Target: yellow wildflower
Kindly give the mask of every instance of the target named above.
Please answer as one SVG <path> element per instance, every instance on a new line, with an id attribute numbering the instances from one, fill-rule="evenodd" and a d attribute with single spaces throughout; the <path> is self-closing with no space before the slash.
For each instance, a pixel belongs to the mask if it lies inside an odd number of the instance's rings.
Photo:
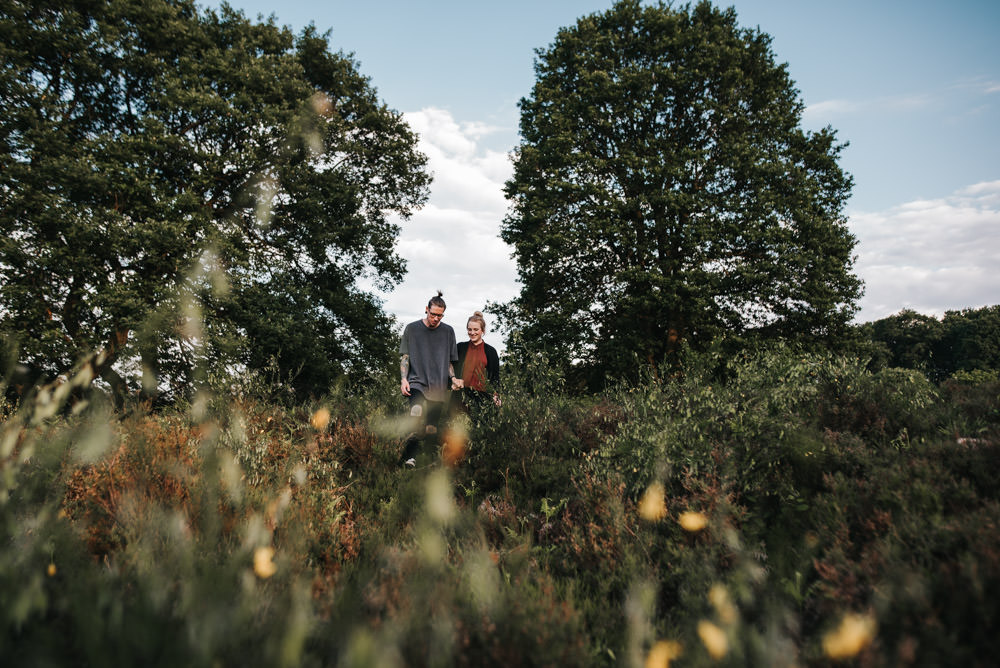
<path id="1" fill-rule="evenodd" d="M 665 517 L 667 511 L 664 498 L 665 492 L 663 485 L 659 482 L 653 482 L 647 489 L 640 500 L 638 509 L 640 517 L 649 521 L 656 521 Z"/>
<path id="2" fill-rule="evenodd" d="M 683 529 L 690 532 L 696 532 L 700 531 L 706 527 L 708 522 L 707 518 L 703 513 L 692 511 L 687 511 L 679 515 L 679 522 Z"/>
<path id="3" fill-rule="evenodd" d="M 324 407 L 317 410 L 312 416 L 310 421 L 313 428 L 319 431 L 321 431 L 325 429 L 329 423 L 330 419 L 330 411 Z"/>
<path id="4" fill-rule="evenodd" d="M 444 434 L 443 443 L 441 454 L 443 462 L 450 468 L 454 468 L 463 461 L 466 452 L 468 439 L 464 429 L 457 427 L 446 429 Z"/>
<path id="5" fill-rule="evenodd" d="M 265 547 L 259 547 L 255 550 L 254 557 L 254 570 L 258 577 L 265 579 L 270 577 L 275 574 L 277 567 L 273 562 L 274 548 L 267 546 Z"/>
<path id="6" fill-rule="evenodd" d="M 334 110 L 334 105 L 331 99 L 325 93 L 317 92 L 312 96 L 311 101 L 313 109 L 318 115 L 325 116 L 330 116 Z"/>
<path id="7" fill-rule="evenodd" d="M 50 578 L 51 577 L 55 576 L 57 572 L 57 569 L 54 563 L 50 562 L 48 565 L 47 570 L 47 574 Z"/>
<path id="8" fill-rule="evenodd" d="M 823 637 L 822 644 L 825 654 L 832 659 L 844 659 L 853 657 L 872 642 L 875 634 L 876 626 L 875 620 L 868 616 L 852 613 L 844 616 L 838 628 L 827 633 Z"/>
<path id="9" fill-rule="evenodd" d="M 716 610 L 721 621 L 726 624 L 734 624 L 737 620 L 737 610 L 730 597 L 728 591 L 723 585 L 716 583 L 711 587 L 708 597 L 710 602 Z"/>
<path id="10" fill-rule="evenodd" d="M 714 624 L 706 620 L 701 620 L 698 625 L 697 632 L 708 652 L 712 658 L 718 660 L 725 656 L 728 651 L 728 641 L 724 631 Z"/>
<path id="11" fill-rule="evenodd" d="M 682 648 L 679 642 L 671 640 L 672 641 L 661 640 L 655 644 L 648 654 L 645 663 L 645 668 L 669 668 L 670 661 L 681 656 Z"/>

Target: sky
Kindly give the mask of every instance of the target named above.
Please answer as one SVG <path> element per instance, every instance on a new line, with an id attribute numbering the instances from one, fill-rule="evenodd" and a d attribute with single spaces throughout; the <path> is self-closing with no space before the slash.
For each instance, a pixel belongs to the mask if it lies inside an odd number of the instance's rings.
<path id="1" fill-rule="evenodd" d="M 909 309 L 940 317 L 945 311 L 1000 304 L 1000 39 L 1000 3 L 995 0 L 839 0 L 735 0 L 715 4 L 735 8 L 739 25 L 768 33 L 777 63 L 786 63 L 806 110 L 801 125 L 809 131 L 831 126 L 846 146 L 839 163 L 856 181 L 845 211 L 850 229 L 857 238 L 855 271 L 866 285 L 856 322 L 876 320 Z M 560 28 L 572 26 L 582 16 L 610 9 L 613 0 L 366 0 L 283 0 L 230 0 L 251 19 L 272 17 L 297 32 L 310 23 L 329 35 L 330 49 L 349 54 L 389 107 L 402 113 L 418 135 L 434 179 L 428 204 L 402 225 L 397 252 L 407 260 L 408 272 L 401 285 L 383 297 L 385 310 L 398 318 L 400 326 L 422 317 L 428 299 L 440 288 L 448 305 L 445 318 L 463 341 L 466 317 L 490 303 L 509 300 L 519 292 L 515 263 L 498 233 L 508 207 L 501 190 L 512 169 L 509 153 L 518 143 L 519 100 L 532 92 L 536 51 L 550 46 Z M 488 331 L 485 339 L 503 349 L 501 334 Z"/>

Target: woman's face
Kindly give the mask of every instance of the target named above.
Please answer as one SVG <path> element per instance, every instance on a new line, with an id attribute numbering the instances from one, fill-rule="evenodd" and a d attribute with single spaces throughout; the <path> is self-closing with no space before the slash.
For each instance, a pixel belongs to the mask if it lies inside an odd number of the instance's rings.
<path id="1" fill-rule="evenodd" d="M 480 323 L 474 320 L 470 320 L 467 324 L 467 332 L 470 342 L 477 345 L 482 339 L 483 332 Z"/>

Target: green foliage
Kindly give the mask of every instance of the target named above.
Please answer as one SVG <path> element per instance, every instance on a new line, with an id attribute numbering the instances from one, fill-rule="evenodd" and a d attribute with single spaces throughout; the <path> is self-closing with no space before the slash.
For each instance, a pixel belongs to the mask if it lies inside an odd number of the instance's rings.
<path id="1" fill-rule="evenodd" d="M 447 440 L 465 453 L 412 471 L 396 465 L 405 437 L 404 407 L 390 376 L 353 388 L 346 384 L 307 404 L 268 402 L 261 393 L 196 401 L 182 410 L 115 412 L 91 386 L 90 366 L 6 409 L 0 447 L 0 650 L 19 664 L 298 665 L 640 665 L 657 653 L 680 650 L 687 665 L 831 665 L 830 643 L 846 612 L 860 616 L 848 645 L 859 664 L 969 664 L 996 651 L 1000 501 L 1000 404 L 996 384 L 949 381 L 936 388 L 913 370 L 871 370 L 865 361 L 776 346 L 738 355 L 684 352 L 680 369 L 593 397 L 577 398 L 541 355 L 505 375 L 503 405 L 452 421 Z"/>
<path id="2" fill-rule="evenodd" d="M 952 374 L 951 378 L 957 382 L 973 385 L 978 385 L 1000 381 L 1000 370 L 993 370 L 976 369 L 969 371 L 961 370 Z"/>
<path id="3" fill-rule="evenodd" d="M 975 444 L 985 439 L 994 439 L 998 436 L 997 427 L 1000 422 L 1000 382 L 993 380 L 973 383 L 951 379 L 941 384 L 942 407 L 941 431 L 961 444 Z"/>
<path id="4" fill-rule="evenodd" d="M 998 525 L 996 444 L 978 449 L 957 448 L 954 443 L 935 444 L 899 457 L 889 450 L 853 457 L 854 470 L 827 475 L 823 492 L 816 497 L 810 518 L 815 539 L 814 593 L 804 600 L 804 620 L 813 625 L 837 609 L 873 609 L 878 616 L 880 650 L 885 662 L 893 663 L 892 657 L 907 657 L 920 664 L 976 662 L 980 657 L 993 654 L 1000 646 L 988 630 L 996 621 L 995 607 L 986 603 L 999 594 Z"/>
<path id="5" fill-rule="evenodd" d="M 392 216 L 408 217 L 427 197 L 426 158 L 415 150 L 416 138 L 399 115 L 378 101 L 374 88 L 346 55 L 330 52 L 327 38 L 310 26 L 297 36 L 272 22 L 254 23 L 225 4 L 220 11 L 203 9 L 188 0 L 125 0 L 113 2 L 3 2 L 0 6 L 0 63 L 0 336 L 20 349 L 19 361 L 33 373 L 53 378 L 91 351 L 104 351 L 94 369 L 120 394 L 165 391 L 174 399 L 193 388 L 194 369 L 237 375 L 276 364 L 301 396 L 321 392 L 342 374 L 362 375 L 391 361 L 393 323 L 363 284 L 387 287 L 401 280 L 405 267 L 393 248 L 399 231 Z"/>
<path id="6" fill-rule="evenodd" d="M 812 425 L 801 417 L 812 413 L 820 394 L 824 357 L 796 353 L 784 348 L 729 357 L 720 354 L 688 355 L 682 371 L 665 383 L 650 378 L 638 386 L 623 386 L 616 401 L 624 407 L 623 428 L 608 441 L 594 460 L 595 470 L 622 475 L 632 496 L 637 496 L 654 479 L 669 481 L 667 493 L 682 493 L 691 477 L 714 476 L 730 480 L 736 490 L 781 496 L 777 478 L 791 457 L 800 457 L 819 449 L 805 433 Z"/>
<path id="7" fill-rule="evenodd" d="M 874 364 L 921 370 L 934 382 L 940 382 L 951 376 L 984 373 L 987 377 L 1000 371 L 1000 306 L 989 306 L 984 308 L 949 311 L 940 319 L 906 310 L 892 316 L 863 325 L 859 328 L 863 339 L 872 341 L 876 350 Z"/>
<path id="8" fill-rule="evenodd" d="M 596 449 L 605 435 L 616 428 L 616 409 L 597 399 L 574 399 L 566 389 L 564 379 L 543 354 L 528 354 L 521 365 L 508 365 L 505 371 L 502 406 L 498 408 L 488 406 L 477 417 L 468 447 L 466 469 L 477 490 L 484 494 L 503 492 L 507 496 L 513 495 L 535 499 L 549 498 L 557 499 L 574 494 L 573 475 L 582 456 Z"/>
<path id="9" fill-rule="evenodd" d="M 548 351 L 554 364 L 588 367 L 591 387 L 601 387 L 607 378 L 635 380 L 640 368 L 654 369 L 672 358 L 683 342 L 701 350 L 723 333 L 787 338 L 836 346 L 846 333 L 861 284 L 851 272 L 854 243 L 842 213 L 852 180 L 836 164 L 841 148 L 832 129 L 809 133 L 799 128 L 803 107 L 785 66 L 776 64 L 767 34 L 738 27 L 734 10 L 719 10 L 707 2 L 680 8 L 622 0 L 605 12 L 594 14 L 559 32 L 550 48 L 539 51 L 532 96 L 521 100 L 521 141 L 506 193 L 513 205 L 501 235 L 515 250 L 522 292 L 503 309 L 505 323 Z"/>
<path id="10" fill-rule="evenodd" d="M 938 356 L 945 362 L 945 368 L 952 372 L 982 370 L 1000 371 L 1000 304 L 976 309 L 966 309 L 946 312 L 942 320 L 945 335 L 939 347 Z"/>
<path id="11" fill-rule="evenodd" d="M 931 370 L 928 365 L 935 364 L 934 352 L 942 337 L 941 322 L 932 316 L 927 316 L 905 309 L 899 313 L 880 320 L 865 324 L 861 326 L 865 338 L 871 340 L 879 350 L 874 360 L 877 365 L 924 370 L 934 377 L 938 375 L 938 369 Z"/>
<path id="12" fill-rule="evenodd" d="M 223 655 L 230 662 L 299 665 L 311 616 L 310 577 L 278 554 L 274 578 L 254 566 L 257 553 L 274 542 L 283 546 L 272 525 L 289 504 L 288 495 L 262 485 L 247 495 L 228 450 L 217 449 L 224 433 L 212 420 L 197 426 L 184 419 L 116 418 L 98 404 L 99 394 L 77 402 L 72 418 L 41 410 L 54 402 L 59 410 L 66 396 L 59 388 L 88 385 L 87 368 L 68 383 L 40 388 L 35 405 L 11 417 L 3 426 L 3 502 L 0 506 L 3 621 L 0 643 L 5 657 L 19 665 L 86 664 L 212 665 Z"/>
<path id="13" fill-rule="evenodd" d="M 933 416 L 929 410 L 937 399 L 936 390 L 921 372 L 906 369 L 888 368 L 872 373 L 857 359 L 845 363 L 830 365 L 824 377 L 825 386 L 819 410 L 823 427 L 838 432 L 850 432 L 876 444 L 893 443 L 902 447 L 913 441 L 923 441 L 934 433 Z"/>

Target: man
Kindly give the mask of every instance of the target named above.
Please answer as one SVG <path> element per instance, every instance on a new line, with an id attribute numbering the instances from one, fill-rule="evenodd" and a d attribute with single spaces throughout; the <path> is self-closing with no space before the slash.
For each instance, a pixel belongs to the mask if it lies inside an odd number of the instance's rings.
<path id="1" fill-rule="evenodd" d="M 446 306 L 439 290 L 437 295 L 430 299 L 425 309 L 425 318 L 406 325 L 400 344 L 401 366 L 401 393 L 409 399 L 410 415 L 418 424 L 417 430 L 408 437 L 400 462 L 409 467 L 415 466 L 415 456 L 420 447 L 421 430 L 434 444 L 438 444 L 438 432 L 448 399 L 447 391 L 462 388 L 462 380 L 455 377 L 454 366 L 458 359 L 456 338 L 453 328 L 442 322 Z"/>

